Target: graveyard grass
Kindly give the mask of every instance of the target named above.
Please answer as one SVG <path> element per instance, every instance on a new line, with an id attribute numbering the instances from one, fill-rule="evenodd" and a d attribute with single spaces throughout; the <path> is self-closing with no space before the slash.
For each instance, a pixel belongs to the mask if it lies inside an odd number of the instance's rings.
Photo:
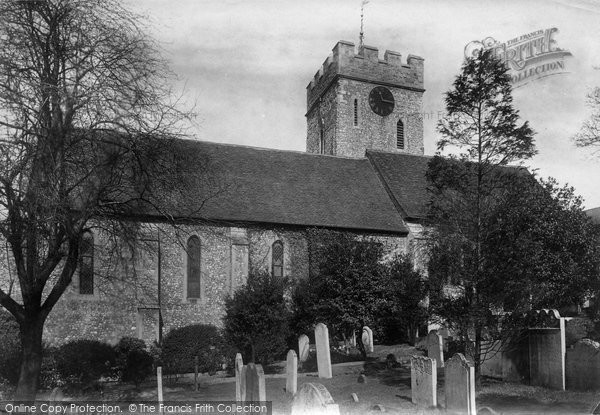
<path id="1" fill-rule="evenodd" d="M 438 378 L 437 398 L 440 409 L 420 410 L 411 401 L 410 355 L 424 355 L 425 353 L 407 345 L 389 346 L 376 345 L 374 352 L 366 363 L 352 362 L 333 366 L 333 377 L 329 379 L 319 379 L 316 373 L 298 373 L 298 389 L 306 382 L 323 384 L 331 394 L 341 413 L 354 415 L 378 412 L 372 408 L 376 405 L 384 406 L 386 413 L 397 414 L 443 414 L 444 398 L 444 382 L 443 369 L 439 369 Z M 536 414 L 565 414 L 588 413 L 600 399 L 600 394 L 596 392 L 559 391 L 484 378 L 482 385 L 476 393 L 476 403 L 478 410 L 486 406 L 501 414 L 521 413 Z M 234 377 L 222 378 L 203 376 L 198 391 L 194 391 L 193 379 L 181 379 L 174 383 L 164 380 L 164 401 L 230 401 L 236 398 L 236 387 Z M 280 362 L 281 374 L 266 374 L 266 399 L 273 402 L 273 414 L 290 414 L 293 396 L 286 392 L 285 362 Z M 156 400 L 156 382 L 147 382 L 141 390 L 135 391 L 131 386 L 106 386 L 103 400 L 122 399 Z M 392 352 L 397 358 L 398 364 L 392 367 L 386 358 Z M 366 375 L 366 383 L 358 383 L 357 379 L 362 372 Z M 354 402 L 351 396 L 352 392 L 357 394 L 360 402 Z M 88 396 L 88 400 L 96 400 L 97 396 Z"/>

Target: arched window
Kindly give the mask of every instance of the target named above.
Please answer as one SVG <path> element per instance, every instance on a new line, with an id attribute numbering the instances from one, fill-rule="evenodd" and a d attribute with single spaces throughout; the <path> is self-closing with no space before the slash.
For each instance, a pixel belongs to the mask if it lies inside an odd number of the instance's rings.
<path id="1" fill-rule="evenodd" d="M 402 121 L 403 120 L 398 120 L 397 127 L 397 148 L 400 149 L 404 149 L 405 144 L 404 139 L 404 125 Z"/>
<path id="2" fill-rule="evenodd" d="M 320 131 L 320 154 L 324 154 L 325 152 L 325 151 L 324 132 L 322 128 Z"/>
<path id="3" fill-rule="evenodd" d="M 272 275 L 276 277 L 283 277 L 284 255 L 284 249 L 283 244 L 279 239 L 272 244 Z"/>
<path id="4" fill-rule="evenodd" d="M 200 239 L 196 236 L 191 236 L 187 242 L 187 298 L 200 298 L 201 294 L 201 244 Z"/>
<path id="5" fill-rule="evenodd" d="M 80 243 L 79 254 L 79 294 L 94 295 L 94 237 L 92 233 L 87 230 L 82 236 Z"/>
<path id="6" fill-rule="evenodd" d="M 353 115 L 354 123 L 353 121 L 354 126 L 358 126 L 358 99 L 354 99 Z"/>

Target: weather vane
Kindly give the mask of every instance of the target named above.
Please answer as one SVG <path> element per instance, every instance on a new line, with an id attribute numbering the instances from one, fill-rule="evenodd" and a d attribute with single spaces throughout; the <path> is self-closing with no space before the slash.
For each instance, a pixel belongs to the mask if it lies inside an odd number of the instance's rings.
<path id="1" fill-rule="evenodd" d="M 359 39 L 359 50 L 363 47 L 363 43 L 364 35 L 363 26 L 364 10 L 364 6 L 369 3 L 369 0 L 362 0 L 361 7 L 361 23 Z"/>

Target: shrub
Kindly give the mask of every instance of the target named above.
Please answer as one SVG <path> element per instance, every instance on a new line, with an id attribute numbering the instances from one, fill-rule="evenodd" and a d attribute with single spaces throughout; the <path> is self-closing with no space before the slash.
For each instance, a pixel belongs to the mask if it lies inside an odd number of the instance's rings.
<path id="1" fill-rule="evenodd" d="M 163 341 L 161 353 L 161 360 L 167 374 L 178 374 L 194 372 L 194 357 L 198 355 L 199 367 L 199 371 L 213 373 L 217 370 L 221 369 L 222 364 L 225 360 L 223 353 L 223 341 L 218 329 L 214 325 L 196 324 L 172 330 L 168 332 Z"/>
<path id="2" fill-rule="evenodd" d="M 19 332 L 19 325 L 11 314 L 3 309 L 0 309 L 0 340 L 0 378 L 12 385 L 16 385 L 18 381 L 21 359 L 21 352 Z"/>
<path id="3" fill-rule="evenodd" d="M 98 380 L 103 376 L 109 376 L 113 374 L 113 368 L 115 364 L 115 352 L 113 347 L 108 344 L 99 341 L 91 340 L 76 340 L 67 343 L 58 348 L 55 355 L 56 367 L 60 375 L 67 383 L 80 384 L 88 384 Z"/>
<path id="4" fill-rule="evenodd" d="M 58 349 L 55 347 L 46 347 L 45 345 L 43 352 L 43 358 L 40 373 L 40 380 L 39 384 L 41 389 L 52 389 L 56 387 L 63 386 L 65 382 L 61 377 L 59 372 L 58 372 L 56 360 L 56 354 Z"/>
<path id="5" fill-rule="evenodd" d="M 284 295 L 287 285 L 287 279 L 279 277 L 274 277 L 265 272 L 251 272 L 246 285 L 239 288 L 232 297 L 227 298 L 225 304 L 224 331 L 227 342 L 243 354 L 244 362 L 253 362 L 267 365 L 285 354 L 287 347 L 286 341 L 289 334 L 289 320 L 290 313 L 287 307 Z"/>
<path id="6" fill-rule="evenodd" d="M 144 341 L 140 339 L 129 337 L 123 337 L 115 347 L 116 359 L 116 369 L 120 380 L 124 382 L 132 382 L 138 387 L 146 378 L 152 374 L 153 370 L 153 357 L 146 349 Z"/>

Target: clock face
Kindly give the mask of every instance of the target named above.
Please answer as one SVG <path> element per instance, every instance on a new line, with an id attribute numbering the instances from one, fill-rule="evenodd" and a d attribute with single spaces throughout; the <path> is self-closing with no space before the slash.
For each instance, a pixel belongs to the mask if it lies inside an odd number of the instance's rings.
<path id="1" fill-rule="evenodd" d="M 394 98 L 390 90 L 385 87 L 381 86 L 377 86 L 370 91 L 369 98 L 369 103 L 372 110 L 377 114 L 381 116 L 386 116 L 392 113 L 395 103 Z"/>

